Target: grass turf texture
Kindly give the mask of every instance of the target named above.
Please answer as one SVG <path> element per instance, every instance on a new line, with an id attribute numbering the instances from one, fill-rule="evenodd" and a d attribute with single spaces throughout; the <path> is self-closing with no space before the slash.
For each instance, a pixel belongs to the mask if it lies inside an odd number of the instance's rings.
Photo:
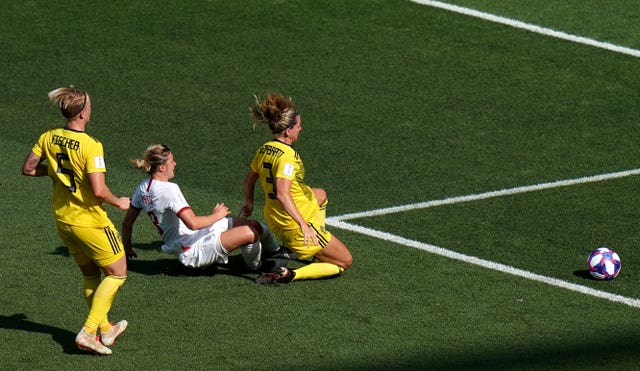
<path id="1" fill-rule="evenodd" d="M 140 156 L 148 143 L 164 142 L 174 149 L 178 164 L 176 180 L 197 213 L 207 213 L 219 201 L 237 210 L 242 202 L 241 183 L 255 148 L 270 136 L 264 128 L 252 132 L 247 110 L 254 94 L 274 90 L 293 96 L 303 116 L 303 131 L 298 147 L 306 164 L 308 183 L 328 190 L 332 215 L 638 167 L 636 59 L 405 2 L 387 1 L 280 1 L 131 3 L 118 1 L 71 4 L 8 1 L 0 10 L 3 16 L 0 60 L 5 78 L 0 103 L 4 125 L 0 163 L 9 175 L 0 184 L 5 206 L 2 229 L 0 341 L 3 345 L 2 368 L 11 369 L 141 369 L 272 369 L 284 367 L 312 369 L 469 368 L 513 369 L 630 368 L 637 366 L 638 315 L 636 309 L 457 262 L 387 242 L 333 229 L 353 252 L 356 265 L 341 278 L 265 288 L 252 283 L 253 275 L 221 268 L 190 272 L 157 251 L 159 238 L 146 219 L 136 223 L 134 237 L 140 258 L 130 264 L 129 278 L 116 299 L 110 318 L 130 320 L 130 328 L 114 347 L 114 356 L 98 359 L 77 351 L 72 341 L 86 314 L 79 272 L 56 235 L 49 211 L 49 180 L 19 177 L 19 167 L 38 134 L 62 120 L 45 98 L 49 89 L 70 84 L 88 90 L 93 100 L 93 121 L 88 130 L 105 144 L 109 186 L 117 195 L 130 194 L 142 175 L 128 167 L 127 159 Z M 635 218 L 637 179 L 630 178 L 360 220 L 362 224 L 466 253 L 631 297 L 638 296 Z M 622 254 L 622 275 L 610 283 L 591 282 L 573 273 L 582 268 L 590 249 L 609 242 Z M 565 23 L 561 15 L 542 13 L 533 4 L 527 14 L 542 14 L 553 25 Z M 617 35 L 596 22 L 591 35 Z M 579 4 L 581 11 L 599 15 L 600 6 Z M 123 214 L 109 207 L 110 216 L 118 226 Z"/>

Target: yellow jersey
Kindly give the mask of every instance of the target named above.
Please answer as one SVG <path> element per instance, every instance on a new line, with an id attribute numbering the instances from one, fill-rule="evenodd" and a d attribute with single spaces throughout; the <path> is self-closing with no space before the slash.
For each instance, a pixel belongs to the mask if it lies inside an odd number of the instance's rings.
<path id="1" fill-rule="evenodd" d="M 55 220 L 70 225 L 85 227 L 105 227 L 111 224 L 101 200 L 95 197 L 88 177 L 88 173 L 101 172 L 106 172 L 102 143 L 85 133 L 65 128 L 54 128 L 43 133 L 33 147 L 32 152 L 41 159 L 47 159 L 48 175 L 52 180 L 52 206 Z"/>
<path id="2" fill-rule="evenodd" d="M 300 228 L 299 226 L 284 209 L 277 198 L 276 178 L 284 178 L 292 181 L 290 192 L 295 204 L 302 216 L 307 222 L 312 221 L 319 210 L 319 205 L 311 188 L 304 181 L 305 172 L 302 160 L 298 152 L 294 150 L 292 146 L 273 139 L 259 147 L 252 161 L 251 166 L 252 171 L 258 174 L 261 186 L 265 196 L 264 214 L 270 227 L 288 230 Z"/>

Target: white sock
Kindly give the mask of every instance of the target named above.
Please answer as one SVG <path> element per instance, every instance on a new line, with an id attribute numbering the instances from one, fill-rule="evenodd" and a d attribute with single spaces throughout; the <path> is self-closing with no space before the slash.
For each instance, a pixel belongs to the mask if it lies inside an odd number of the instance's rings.
<path id="1" fill-rule="evenodd" d="M 260 237 L 260 241 L 262 245 L 265 252 L 272 253 L 277 252 L 280 248 L 280 246 L 276 240 L 268 226 L 262 223 L 261 224 L 263 231 Z"/>
<path id="2" fill-rule="evenodd" d="M 241 247 L 241 254 L 245 263 L 249 269 L 253 270 L 257 270 L 260 266 L 261 262 L 261 256 L 262 246 L 259 240 L 258 242 L 251 243 Z"/>
<path id="3" fill-rule="evenodd" d="M 265 224 L 261 223 L 262 228 L 263 232 L 260 236 L 260 241 L 265 252 L 268 253 L 273 253 L 277 252 L 280 248 L 279 244 L 278 244 L 269 228 Z"/>

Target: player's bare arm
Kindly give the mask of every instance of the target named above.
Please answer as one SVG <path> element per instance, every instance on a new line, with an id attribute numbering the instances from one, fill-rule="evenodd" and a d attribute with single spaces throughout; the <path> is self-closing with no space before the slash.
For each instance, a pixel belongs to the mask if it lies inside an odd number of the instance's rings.
<path id="1" fill-rule="evenodd" d="M 35 176 L 33 177 L 46 176 L 47 174 L 47 165 L 42 163 L 40 158 L 31 151 L 27 156 L 23 164 L 22 170 L 22 174 L 26 176 Z"/>
<path id="2" fill-rule="evenodd" d="M 277 177 L 276 180 L 277 197 L 284 209 L 294 220 L 300 226 L 303 233 L 304 234 L 305 244 L 309 245 L 312 241 L 314 245 L 319 245 L 317 234 L 306 222 L 299 211 L 294 201 L 290 191 L 292 183 L 290 179 Z"/>
<path id="3" fill-rule="evenodd" d="M 193 230 L 197 230 L 205 228 L 212 225 L 218 221 L 231 214 L 230 209 L 223 203 L 217 203 L 212 213 L 212 214 L 201 216 L 196 215 L 194 211 L 190 208 L 186 209 L 179 213 L 178 217 L 182 220 L 189 229 Z"/>
<path id="4" fill-rule="evenodd" d="M 93 173 L 89 173 L 89 178 L 94 195 L 102 201 L 118 208 L 121 210 L 128 210 L 130 205 L 130 201 L 129 197 L 118 197 L 114 196 L 106 184 L 105 177 L 105 173 L 101 172 L 95 172 Z"/>
<path id="5" fill-rule="evenodd" d="M 126 258 L 135 258 L 138 256 L 133 249 L 132 244 L 132 237 L 133 225 L 135 221 L 140 214 L 141 210 L 134 207 L 130 207 L 124 217 L 122 224 L 122 240 L 125 251 Z"/>

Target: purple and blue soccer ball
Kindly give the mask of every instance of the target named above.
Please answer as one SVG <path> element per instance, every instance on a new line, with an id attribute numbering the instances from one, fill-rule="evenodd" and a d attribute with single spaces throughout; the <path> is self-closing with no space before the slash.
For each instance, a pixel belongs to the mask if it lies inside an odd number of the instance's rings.
<path id="1" fill-rule="evenodd" d="M 619 274 L 621 267 L 621 263 L 619 255 L 613 250 L 607 247 L 599 247 L 591 252 L 588 258 L 587 263 L 591 276 L 598 280 L 612 280 Z"/>

